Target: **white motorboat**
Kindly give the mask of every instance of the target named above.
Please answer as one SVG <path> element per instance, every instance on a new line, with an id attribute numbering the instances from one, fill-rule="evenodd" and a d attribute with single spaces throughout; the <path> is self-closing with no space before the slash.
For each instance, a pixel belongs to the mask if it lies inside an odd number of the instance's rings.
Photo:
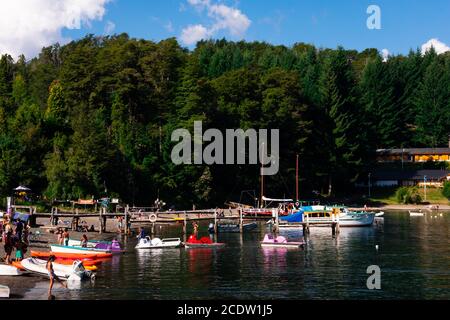
<path id="1" fill-rule="evenodd" d="M 10 265 L 0 264 L 0 276 L 19 276 L 24 274 L 25 273 L 21 271 L 14 266 Z"/>
<path id="2" fill-rule="evenodd" d="M 0 298 L 9 298 L 10 296 L 10 291 L 9 287 L 1 285 L 0 286 Z"/>
<path id="3" fill-rule="evenodd" d="M 416 212 L 413 211 L 409 211 L 410 216 L 424 216 L 425 214 L 426 213 L 422 212 L 422 210 L 420 210 Z"/>
<path id="4" fill-rule="evenodd" d="M 172 248 L 176 248 L 180 247 L 182 243 L 180 239 L 181 238 L 176 238 L 160 239 L 158 238 L 150 239 L 150 237 L 146 237 L 140 239 L 138 244 L 136 245 L 135 249 L 153 249 Z"/>
<path id="5" fill-rule="evenodd" d="M 375 217 L 377 218 L 384 217 L 384 214 L 386 213 L 382 212 L 377 212 L 379 213 L 375 213 Z"/>
<path id="6" fill-rule="evenodd" d="M 94 276 L 94 273 L 85 269 L 81 261 L 74 261 L 73 265 L 65 265 L 53 263 L 53 268 L 56 276 L 62 280 L 73 281 L 91 280 Z M 28 258 L 21 261 L 23 268 L 29 271 L 41 274 L 42 275 L 49 276 L 46 266 L 47 266 L 47 261 L 34 258 Z"/>

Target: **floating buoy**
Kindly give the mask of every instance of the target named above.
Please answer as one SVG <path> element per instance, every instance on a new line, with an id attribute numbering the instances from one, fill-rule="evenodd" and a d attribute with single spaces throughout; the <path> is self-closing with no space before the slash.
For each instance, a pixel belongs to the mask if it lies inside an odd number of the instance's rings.
<path id="1" fill-rule="evenodd" d="M 376 250 L 378 251 L 379 247 L 379 245 L 375 245 Z"/>

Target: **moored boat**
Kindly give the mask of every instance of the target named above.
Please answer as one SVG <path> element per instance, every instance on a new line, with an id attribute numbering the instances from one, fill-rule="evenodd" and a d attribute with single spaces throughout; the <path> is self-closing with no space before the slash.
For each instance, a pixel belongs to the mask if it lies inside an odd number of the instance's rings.
<path id="1" fill-rule="evenodd" d="M 51 245 L 51 251 L 55 253 L 59 253 L 80 254 L 85 254 L 98 255 L 102 253 L 112 254 L 111 250 L 103 249 L 86 248 L 80 247 L 67 246 L 57 245 Z"/>
<path id="2" fill-rule="evenodd" d="M 91 271 L 87 271 L 84 267 L 81 261 L 74 261 L 72 265 L 68 266 L 54 263 L 53 268 L 56 276 L 62 280 L 73 281 L 79 281 L 93 279 L 94 275 Z M 47 265 L 47 261 L 34 258 L 29 258 L 21 261 L 22 266 L 27 270 L 33 272 L 37 273 L 42 275 L 49 276 L 46 266 Z"/>
<path id="3" fill-rule="evenodd" d="M 119 242 L 116 240 L 114 240 L 110 242 L 106 241 L 88 241 L 87 246 L 86 248 L 90 249 L 110 251 L 114 253 L 119 252 L 123 252 Z M 77 247 L 81 248 L 81 241 L 75 240 L 69 240 L 68 246 L 71 247 Z"/>
<path id="4" fill-rule="evenodd" d="M 178 238 L 160 239 L 158 238 L 150 239 L 150 237 L 147 237 L 140 239 L 138 244 L 136 245 L 135 249 L 154 249 L 173 248 L 177 248 L 181 246 L 182 244 L 181 240 Z"/>
<path id="5" fill-rule="evenodd" d="M 200 239 L 198 239 L 193 235 L 191 235 L 188 240 L 185 244 L 185 248 L 187 249 L 196 248 L 221 248 L 225 246 L 225 243 L 213 243 L 211 239 L 207 237 L 204 237 Z"/>
<path id="6" fill-rule="evenodd" d="M 426 213 L 422 212 L 422 210 L 420 210 L 415 212 L 413 211 L 409 211 L 410 216 L 424 216 L 425 214 Z"/>
<path id="7" fill-rule="evenodd" d="M 272 247 L 293 248 L 299 248 L 304 247 L 305 243 L 306 242 L 288 242 L 286 238 L 282 236 L 274 237 L 270 235 L 266 234 L 264 239 L 261 243 L 262 248 L 263 247 Z"/>
<path id="8" fill-rule="evenodd" d="M 240 228 L 239 224 L 231 223 L 226 223 L 222 224 L 217 225 L 217 231 L 220 233 L 238 233 L 240 232 Z M 258 224 L 256 222 L 253 222 L 249 223 L 244 223 L 241 229 L 245 232 L 251 231 L 257 228 Z"/>
<path id="9" fill-rule="evenodd" d="M 37 258 L 47 259 L 52 255 L 53 255 L 58 259 L 79 260 L 83 260 L 88 259 L 95 260 L 111 258 L 112 254 L 111 253 L 107 253 L 99 252 L 92 254 L 86 253 L 80 252 L 82 253 L 72 253 L 50 252 L 41 252 L 31 250 L 31 256 Z"/>

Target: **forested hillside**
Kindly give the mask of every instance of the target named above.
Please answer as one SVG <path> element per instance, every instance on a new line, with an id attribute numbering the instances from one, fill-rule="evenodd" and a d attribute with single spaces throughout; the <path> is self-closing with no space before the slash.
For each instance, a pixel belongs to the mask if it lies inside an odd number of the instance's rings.
<path id="1" fill-rule="evenodd" d="M 324 193 L 348 190 L 360 175 L 364 175 L 373 164 L 375 149 L 394 147 L 447 146 L 450 132 L 450 54 L 437 55 L 433 50 L 424 55 L 419 51 L 412 51 L 406 56 L 393 56 L 385 62 L 375 48 L 360 52 L 337 49 L 321 49 L 305 44 L 297 44 L 290 48 L 262 43 L 215 41 L 200 42 L 193 52 L 183 48 L 173 38 L 158 43 L 131 38 L 123 34 L 111 37 L 88 37 L 61 47 L 57 45 L 43 49 L 38 57 L 29 61 L 22 57 L 16 61 L 4 54 L 0 61 L 0 195 L 6 196 L 19 184 L 27 185 L 48 199 L 77 199 L 81 197 L 110 195 L 119 197 L 130 204 L 151 203 L 159 195 L 165 202 L 179 206 L 221 206 L 225 200 L 238 200 L 241 190 L 258 189 L 259 169 L 257 165 L 235 166 L 175 166 L 169 158 L 174 144 L 170 141 L 172 130 L 184 127 L 192 131 L 194 120 L 203 120 L 203 128 L 280 128 L 280 174 L 266 179 L 267 197 L 295 196 L 295 156 L 300 153 L 300 191 L 303 198 L 309 197 L 313 189 Z"/>

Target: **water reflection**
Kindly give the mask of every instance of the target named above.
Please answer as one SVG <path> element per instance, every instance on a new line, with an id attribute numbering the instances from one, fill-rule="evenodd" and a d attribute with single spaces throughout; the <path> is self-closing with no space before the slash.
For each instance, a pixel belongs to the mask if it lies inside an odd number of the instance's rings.
<path id="1" fill-rule="evenodd" d="M 372 227 L 364 228 L 341 228 L 339 234 L 333 240 L 331 228 L 311 228 L 311 234 L 306 238 L 308 244 L 305 250 L 289 250 L 285 248 L 261 248 L 260 242 L 269 230 L 262 224 L 257 232 L 240 234 L 219 234 L 217 241 L 226 243 L 226 247 L 219 250 L 207 249 L 134 250 L 137 240 L 131 237 L 126 243 L 126 255 L 119 255 L 101 265 L 94 284 L 83 284 L 80 289 L 72 290 L 56 289 L 55 294 L 59 299 L 244 299 L 385 299 L 450 298 L 449 287 L 450 272 L 449 267 L 449 237 L 450 215 L 429 214 L 424 217 L 410 217 L 408 212 L 389 212 Z M 380 265 L 382 272 L 382 290 L 377 292 L 366 290 L 366 268 L 373 264 Z M 157 232 L 167 237 L 180 237 L 182 225 L 164 227 Z M 292 241 L 300 241 L 303 236 L 301 229 L 283 230 L 279 233 Z M 43 281 L 41 285 L 31 290 L 28 296 L 45 297 L 49 281 Z M 207 231 L 207 224 L 200 224 L 200 237 Z"/>

